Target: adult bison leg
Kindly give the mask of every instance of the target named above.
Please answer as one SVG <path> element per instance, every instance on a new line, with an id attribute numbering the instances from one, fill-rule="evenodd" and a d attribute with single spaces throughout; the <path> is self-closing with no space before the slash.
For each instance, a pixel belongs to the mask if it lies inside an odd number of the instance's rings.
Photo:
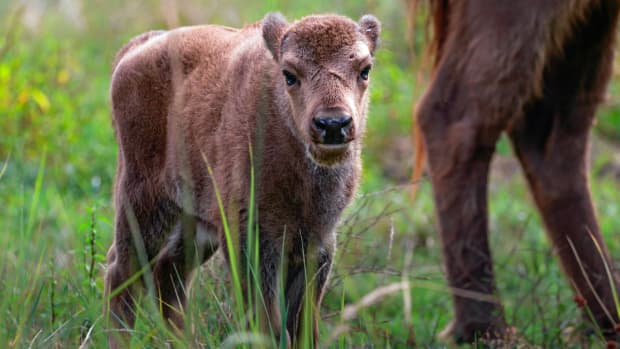
<path id="1" fill-rule="evenodd" d="M 488 239 L 487 214 L 487 185 L 489 165 L 500 130 L 494 130 L 485 143 L 480 140 L 481 134 L 487 131 L 466 116 L 460 120 L 452 122 L 445 122 L 444 115 L 450 115 L 454 111 L 431 108 L 421 110 L 419 115 L 427 149 L 428 161 L 442 241 L 444 260 L 449 285 L 453 290 L 453 300 L 455 308 L 455 318 L 443 335 L 451 335 L 458 342 L 472 342 L 476 337 L 501 335 L 505 326 L 501 304 L 496 298 L 493 269 Z"/>
<path id="2" fill-rule="evenodd" d="M 577 293 L 585 299 L 597 323 L 609 337 L 615 337 L 613 326 L 618 323 L 618 315 L 612 293 L 612 284 L 617 285 L 616 276 L 611 280 L 606 272 L 605 263 L 611 268 L 610 258 L 600 233 L 590 195 L 588 181 L 588 160 L 589 144 L 588 137 L 597 104 L 601 100 L 612 69 L 615 26 L 618 14 L 618 3 L 610 2 L 606 6 L 593 10 L 587 22 L 575 28 L 573 36 L 565 43 L 562 54 L 548 63 L 545 73 L 544 86 L 544 96 L 525 106 L 524 116 L 509 132 L 516 152 L 522 164 L 535 200 L 543 216 L 544 221 L 564 269 Z"/>
<path id="3" fill-rule="evenodd" d="M 521 162 L 537 205 L 541 212 L 552 242 L 561 260 L 563 268 L 576 292 L 585 299 L 598 324 L 605 330 L 612 330 L 618 318 L 611 291 L 611 282 L 607 276 L 604 263 L 611 267 L 609 256 L 600 234 L 589 192 L 587 171 L 588 133 L 595 107 L 593 103 L 574 105 L 567 110 L 558 104 L 556 110 L 543 102 L 527 107 L 527 121 L 509 132 L 515 149 Z M 564 116 L 579 117 L 571 122 L 563 119 Z M 535 120 L 538 115 L 542 120 Z M 566 99 L 565 103 L 573 104 Z"/>
<path id="4" fill-rule="evenodd" d="M 501 304 L 497 298 L 488 238 L 487 189 L 489 165 L 499 136 L 513 118 L 522 108 L 523 103 L 535 92 L 541 79 L 545 52 L 549 45 L 549 26 L 552 9 L 544 7 L 533 15 L 530 7 L 506 2 L 494 2 L 490 5 L 477 2 L 455 2 L 449 30 L 439 51 L 434 80 L 418 108 L 418 120 L 427 152 L 429 168 L 441 236 L 445 266 L 455 308 L 455 320 L 442 334 L 451 336 L 458 342 L 472 342 L 481 337 L 502 337 L 506 327 Z M 480 6 L 479 11 L 472 11 L 471 6 Z"/>

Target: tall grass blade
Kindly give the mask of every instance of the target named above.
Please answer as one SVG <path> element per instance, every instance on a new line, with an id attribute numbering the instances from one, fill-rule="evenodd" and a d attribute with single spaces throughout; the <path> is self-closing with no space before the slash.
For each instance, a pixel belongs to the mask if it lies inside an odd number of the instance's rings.
<path id="1" fill-rule="evenodd" d="M 243 304 L 243 298 L 240 279 L 238 269 L 238 262 L 239 260 L 236 254 L 237 249 L 235 248 L 236 244 L 233 241 L 226 214 L 223 202 L 215 179 L 213 170 L 209 163 L 205 153 L 201 152 L 204 161 L 207 166 L 207 169 L 212 182 L 216 199 L 221 217 L 226 241 L 230 267 L 232 276 L 233 286 L 233 291 L 236 302 L 235 303 L 235 307 L 237 311 L 237 319 L 243 319 L 244 315 Z"/>
<path id="2" fill-rule="evenodd" d="M 287 349 L 287 338 L 286 327 L 288 319 L 288 311 L 286 301 L 286 297 L 284 285 L 284 281 L 280 281 L 278 289 L 279 289 L 278 295 L 279 299 L 279 304 L 281 316 L 281 322 L 280 326 L 282 330 L 280 334 L 280 349 Z M 285 254 L 285 247 L 287 235 L 286 225 L 283 231 L 282 245 L 281 243 L 280 261 L 281 267 L 279 273 L 280 277 L 279 278 L 280 280 L 284 280 L 283 270 L 282 265 L 284 260 Z"/>
<path id="3" fill-rule="evenodd" d="M 620 318 L 620 303 L 616 287 L 614 275 L 610 269 L 607 261 L 600 245 L 590 230 L 588 228 L 589 235 L 593 242 L 601 258 L 605 268 L 612 292 L 612 295 L 616 309 L 616 313 Z"/>
<path id="4" fill-rule="evenodd" d="M 38 207 L 41 191 L 44 175 L 45 169 L 46 155 L 44 151 L 41 159 L 38 172 L 35 183 L 35 186 L 29 211 L 26 231 L 27 234 L 30 234 L 35 220 L 37 207 Z"/>
<path id="5" fill-rule="evenodd" d="M 34 297 L 34 303 L 31 305 L 30 310 L 27 316 L 21 319 L 14 337 L 11 341 L 10 346 L 16 346 L 20 341 L 22 335 L 24 331 L 28 328 L 30 324 L 33 319 L 41 299 L 42 291 L 46 285 L 44 282 L 39 288 L 37 293 Z M 45 255 L 45 252 L 42 252 L 38 261 L 35 272 L 32 275 L 31 282 L 35 283 L 39 280 L 41 268 L 43 264 L 43 259 Z M 31 298 L 33 295 L 31 292 L 32 289 L 29 286 L 28 289 L 25 300 L 23 302 L 26 306 L 31 302 Z"/>
<path id="6" fill-rule="evenodd" d="M 589 287 L 597 301 L 605 313 L 608 318 L 613 322 L 613 318 L 606 307 L 604 303 L 596 291 L 583 265 L 575 247 L 574 244 L 570 238 L 566 238 L 576 259 L 581 272 Z"/>
<path id="7" fill-rule="evenodd" d="M 2 178 L 5 173 L 8 166 L 8 164 L 10 160 L 10 152 L 2 167 L 0 170 L 0 179 Z"/>

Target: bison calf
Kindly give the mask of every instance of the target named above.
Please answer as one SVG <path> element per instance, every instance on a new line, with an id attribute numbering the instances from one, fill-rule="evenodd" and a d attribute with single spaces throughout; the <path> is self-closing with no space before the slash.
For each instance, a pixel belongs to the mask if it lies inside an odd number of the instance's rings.
<path id="1" fill-rule="evenodd" d="M 309 16 L 290 24 L 279 14 L 268 14 L 263 21 L 238 30 L 219 26 L 199 26 L 143 34 L 130 41 L 117 56 L 112 77 L 111 94 L 114 127 L 119 145 L 118 164 L 114 190 L 116 216 L 114 241 L 109 251 L 105 285 L 108 311 L 112 326 L 132 328 L 135 318 L 135 300 L 140 288 L 153 284 L 165 319 L 175 328 L 183 328 L 182 310 L 186 304 L 186 291 L 195 267 L 210 258 L 221 244 L 230 265 L 230 251 L 243 259 L 247 257 L 246 232 L 249 225 L 258 227 L 260 290 L 264 300 L 259 307 L 277 337 L 281 331 L 281 318 L 277 287 L 280 265 L 286 272 L 283 284 L 287 311 L 286 330 L 293 345 L 299 336 L 307 278 L 317 280 L 312 289 L 314 307 L 319 307 L 335 247 L 335 227 L 339 216 L 354 194 L 359 180 L 361 139 L 366 123 L 369 75 L 380 30 L 380 23 L 373 16 L 363 16 L 358 23 L 337 15 Z M 236 250 L 227 249 L 224 217 L 233 228 Z M 150 267 L 153 271 L 131 284 L 132 276 Z M 110 346 L 122 346 L 126 338 L 111 336 Z M 316 275 L 307 274 L 307 265 L 316 265 Z M 317 315 L 314 311 L 314 341 L 317 334 Z M 250 201 L 252 190 L 256 191 L 254 203 Z"/>

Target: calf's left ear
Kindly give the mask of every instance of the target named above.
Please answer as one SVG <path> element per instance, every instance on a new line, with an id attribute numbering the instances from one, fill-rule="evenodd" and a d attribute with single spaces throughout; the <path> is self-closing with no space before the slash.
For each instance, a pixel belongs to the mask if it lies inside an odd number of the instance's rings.
<path id="1" fill-rule="evenodd" d="M 359 21 L 360 30 L 365 36 L 368 39 L 370 52 L 373 53 L 377 47 L 379 42 L 379 37 L 381 29 L 381 25 L 378 19 L 372 15 L 364 15 Z"/>
<path id="2" fill-rule="evenodd" d="M 262 26 L 263 38 L 267 47 L 272 54 L 275 60 L 278 61 L 280 52 L 280 43 L 285 31 L 288 26 L 288 22 L 282 14 L 276 12 L 274 13 L 269 13 L 263 18 Z"/>

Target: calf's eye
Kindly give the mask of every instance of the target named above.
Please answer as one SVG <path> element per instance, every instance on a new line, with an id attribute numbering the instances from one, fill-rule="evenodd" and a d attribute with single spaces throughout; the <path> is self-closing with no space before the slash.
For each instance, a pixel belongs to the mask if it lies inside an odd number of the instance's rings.
<path id="1" fill-rule="evenodd" d="M 368 80 L 370 71 L 372 66 L 368 65 L 360 72 L 360 78 L 363 80 Z"/>
<path id="2" fill-rule="evenodd" d="M 283 74 L 285 78 L 286 83 L 288 86 L 292 86 L 298 82 L 298 81 L 297 77 L 293 74 L 286 70 L 283 70 Z"/>

